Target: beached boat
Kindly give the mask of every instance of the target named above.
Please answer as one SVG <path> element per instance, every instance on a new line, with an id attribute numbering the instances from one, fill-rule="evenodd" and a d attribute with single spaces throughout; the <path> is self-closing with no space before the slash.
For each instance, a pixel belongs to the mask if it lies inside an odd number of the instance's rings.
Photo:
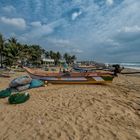
<path id="1" fill-rule="evenodd" d="M 0 74 L 0 77 L 9 78 L 11 77 L 7 74 Z"/>
<path id="2" fill-rule="evenodd" d="M 61 84 L 97 84 L 101 83 L 99 84 L 105 83 L 112 82 L 114 77 L 112 73 L 110 72 L 80 72 L 82 73 L 78 72 L 71 72 L 61 73 L 63 72 L 57 73 L 49 73 L 45 71 L 37 69 L 32 69 L 25 67 L 24 67 L 25 69 L 31 77 L 31 78 L 36 79 L 45 80 L 43 81 L 48 81 L 48 83 Z"/>
<path id="3" fill-rule="evenodd" d="M 83 72 L 90 71 L 88 72 L 98 70 L 103 70 L 103 68 L 86 68 L 82 67 L 84 68 L 78 67 L 73 67 L 73 70 L 80 72 Z"/>
<path id="4" fill-rule="evenodd" d="M 90 72 L 90 71 L 103 70 L 103 68 L 101 67 L 97 67 L 93 65 L 92 67 L 92 65 L 86 66 L 82 66 L 74 65 L 73 68 L 73 70 L 81 72 L 82 72 L 86 71 L 84 72 L 88 71 Z"/>

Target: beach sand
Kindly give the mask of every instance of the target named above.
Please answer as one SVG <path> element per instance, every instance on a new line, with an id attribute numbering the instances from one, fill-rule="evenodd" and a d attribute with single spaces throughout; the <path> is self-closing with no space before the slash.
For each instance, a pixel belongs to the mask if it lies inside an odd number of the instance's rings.
<path id="1" fill-rule="evenodd" d="M 29 90 L 30 95 L 30 99 L 25 103 L 17 105 L 12 105 L 8 104 L 8 99 L 0 99 L 0 140 L 136 140 L 140 139 L 140 76 L 132 76 L 120 75 L 115 78 L 112 84 L 102 85 L 50 85 L 43 87 Z M 0 78 L 0 89 L 6 88 L 8 85 L 11 79 L 20 75 L 24 75 L 26 73 L 17 73 L 13 74 L 11 78 Z"/>

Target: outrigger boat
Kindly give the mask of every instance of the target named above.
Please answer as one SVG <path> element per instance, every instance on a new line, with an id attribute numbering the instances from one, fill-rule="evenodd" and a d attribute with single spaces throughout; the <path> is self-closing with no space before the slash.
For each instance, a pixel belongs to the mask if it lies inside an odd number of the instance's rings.
<path id="1" fill-rule="evenodd" d="M 38 79 L 46 81 L 49 83 L 58 84 L 101 84 L 108 83 L 112 82 L 114 77 L 113 73 L 109 72 L 71 72 L 61 73 L 63 72 L 55 73 L 49 73 L 43 70 L 37 69 L 33 69 L 25 67 L 24 68 L 30 76 L 30 77 L 34 79 Z"/>
<path id="2" fill-rule="evenodd" d="M 11 77 L 7 74 L 0 74 L 0 77 L 9 78 Z"/>
<path id="3" fill-rule="evenodd" d="M 78 72 L 85 72 L 89 71 L 87 72 L 99 70 L 103 70 L 103 68 L 90 68 L 86 67 L 88 68 L 84 67 L 86 68 L 82 67 L 84 68 L 80 67 L 73 67 L 73 71 L 74 70 Z"/>

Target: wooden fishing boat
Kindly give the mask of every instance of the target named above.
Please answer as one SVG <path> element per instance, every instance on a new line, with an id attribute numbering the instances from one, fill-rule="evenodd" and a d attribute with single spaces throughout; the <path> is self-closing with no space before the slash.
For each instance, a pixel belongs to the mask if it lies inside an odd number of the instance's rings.
<path id="1" fill-rule="evenodd" d="M 77 67 L 73 67 L 73 70 L 80 72 L 85 72 L 89 71 L 87 72 L 99 70 L 105 70 L 102 68 L 83 68 Z"/>
<path id="2" fill-rule="evenodd" d="M 31 78 L 36 79 L 45 80 L 43 81 L 48 81 L 48 83 L 61 84 L 100 84 L 112 82 L 114 77 L 112 73 L 110 72 L 81 72 L 82 73 L 78 72 L 71 72 L 61 73 L 63 72 L 57 73 L 49 73 L 45 71 L 42 70 L 32 69 L 25 67 L 24 67 L 27 72 L 31 77 Z"/>
<path id="3" fill-rule="evenodd" d="M 86 66 L 82 66 L 74 65 L 73 68 L 73 70 L 81 72 L 87 71 L 91 72 L 90 71 L 103 70 L 103 68 L 101 67 L 97 67 L 93 65 Z"/>
<path id="4" fill-rule="evenodd" d="M 0 74 L 0 77 L 6 78 L 10 78 L 11 77 L 7 74 Z"/>

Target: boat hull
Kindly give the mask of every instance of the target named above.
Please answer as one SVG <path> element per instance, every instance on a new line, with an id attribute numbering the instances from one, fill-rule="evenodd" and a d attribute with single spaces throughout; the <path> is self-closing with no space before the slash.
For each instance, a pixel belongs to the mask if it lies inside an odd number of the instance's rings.
<path id="1" fill-rule="evenodd" d="M 27 68 L 25 68 L 28 73 L 29 74 L 31 78 L 46 81 L 49 83 L 58 84 L 100 84 L 111 83 L 113 80 L 114 76 L 108 73 L 98 73 L 94 72 L 90 73 L 78 73 L 62 74 L 48 74 L 44 72 L 40 72 Z"/>
<path id="2" fill-rule="evenodd" d="M 48 77 L 35 75 L 30 73 L 31 74 L 29 74 L 31 78 L 35 79 L 44 80 L 42 81 L 47 81 L 48 83 L 57 84 L 100 84 L 111 83 L 113 79 L 113 78 L 112 76 L 108 76 L 100 77 L 102 76 L 98 77 L 99 76 L 93 77 Z"/>

